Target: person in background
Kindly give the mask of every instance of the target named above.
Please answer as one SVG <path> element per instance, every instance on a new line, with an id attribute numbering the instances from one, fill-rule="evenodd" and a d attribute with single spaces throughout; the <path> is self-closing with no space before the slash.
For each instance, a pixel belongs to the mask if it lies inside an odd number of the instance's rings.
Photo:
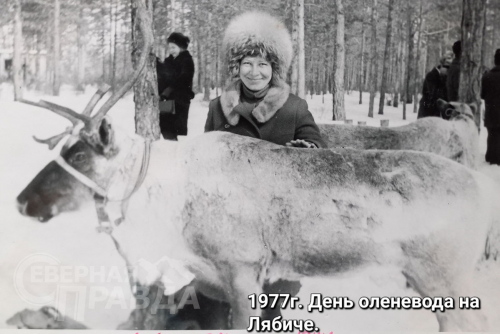
<path id="1" fill-rule="evenodd" d="M 189 38 L 178 32 L 174 32 L 167 38 L 169 55 L 162 64 L 157 58 L 157 68 L 158 90 L 160 96 L 160 100 L 175 100 L 175 114 L 160 113 L 160 128 L 164 138 L 170 140 L 176 140 L 179 135 L 183 136 L 187 135 L 187 127 L 190 102 L 194 97 L 192 89 L 192 84 L 194 73 L 194 63 L 190 54 L 187 50 L 190 40 Z"/>
<path id="2" fill-rule="evenodd" d="M 486 161 L 492 164 L 500 165 L 500 49 L 497 49 L 494 56 L 494 61 L 495 67 L 485 73 L 482 79 L 481 98 L 485 100 L 485 112 L 484 125 L 488 131 Z"/>
<path id="3" fill-rule="evenodd" d="M 446 101 L 453 102 L 457 102 L 459 94 L 460 72 L 460 68 L 461 56 L 462 52 L 461 41 L 456 41 L 453 45 L 452 49 L 455 57 L 452 62 L 448 71 L 447 82 L 447 92 L 448 100 Z"/>
<path id="4" fill-rule="evenodd" d="M 265 140 L 280 145 L 309 148 L 326 147 L 312 115 L 309 111 L 306 101 L 290 93 L 290 87 L 285 81 L 292 57 L 292 45 L 289 33 L 283 23 L 266 13 L 250 12 L 237 17 L 227 27 L 223 41 L 222 54 L 229 77 L 221 96 L 211 101 L 204 131 L 224 131 Z"/>
<path id="5" fill-rule="evenodd" d="M 423 85 L 422 96 L 419 107 L 417 118 L 430 117 L 442 117 L 437 106 L 437 100 L 440 99 L 448 101 L 446 83 L 448 70 L 453 59 L 453 55 L 451 52 L 447 52 L 440 60 L 440 65 L 432 69 L 426 76 Z"/>

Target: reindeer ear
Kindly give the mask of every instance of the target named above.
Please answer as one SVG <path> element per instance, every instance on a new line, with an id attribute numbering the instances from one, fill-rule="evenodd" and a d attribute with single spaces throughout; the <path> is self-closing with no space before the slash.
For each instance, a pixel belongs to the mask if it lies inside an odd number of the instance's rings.
<path id="1" fill-rule="evenodd" d="M 106 118 L 103 118 L 103 119 L 99 127 L 99 136 L 101 144 L 105 147 L 110 145 L 112 142 L 113 136 L 113 132 L 111 124 Z"/>
<path id="2" fill-rule="evenodd" d="M 447 111 L 446 110 L 450 107 L 450 105 L 447 101 L 440 99 L 437 100 L 437 105 L 438 109 L 442 115 L 443 114 Z"/>

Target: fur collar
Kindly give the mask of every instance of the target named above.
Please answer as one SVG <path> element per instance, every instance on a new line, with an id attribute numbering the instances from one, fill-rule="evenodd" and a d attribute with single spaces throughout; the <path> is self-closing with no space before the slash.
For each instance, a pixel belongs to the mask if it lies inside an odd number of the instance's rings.
<path id="1" fill-rule="evenodd" d="M 282 81 L 278 81 L 277 83 L 273 82 L 273 84 L 264 98 L 253 110 L 252 114 L 259 123 L 264 123 L 273 117 L 276 113 L 285 103 L 289 97 L 290 89 L 289 85 Z M 223 112 L 229 124 L 233 126 L 238 124 L 240 116 L 234 109 L 240 102 L 241 86 L 242 83 L 240 79 L 234 79 L 229 81 L 221 96 L 220 100 Z"/>

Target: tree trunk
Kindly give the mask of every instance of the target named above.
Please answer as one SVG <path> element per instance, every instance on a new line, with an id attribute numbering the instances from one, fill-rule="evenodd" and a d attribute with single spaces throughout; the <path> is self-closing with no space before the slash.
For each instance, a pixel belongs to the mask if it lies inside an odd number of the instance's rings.
<path id="1" fill-rule="evenodd" d="M 377 45 L 377 21 L 378 17 L 377 12 L 377 0 L 373 0 L 372 5 L 371 25 L 372 30 L 371 47 L 371 72 L 370 89 L 370 93 L 369 110 L 368 117 L 373 117 L 374 103 L 376 93 L 377 89 L 378 68 Z"/>
<path id="2" fill-rule="evenodd" d="M 413 92 L 414 94 L 414 98 L 413 113 L 417 113 L 418 109 L 418 96 L 420 85 L 420 72 L 419 67 L 420 69 L 421 47 L 421 38 L 423 23 L 422 11 L 423 9 L 423 2 L 424 1 L 420 0 L 420 6 L 418 24 L 418 28 L 417 33 L 418 35 L 416 49 L 415 71 L 414 84 L 414 88 Z"/>
<path id="3" fill-rule="evenodd" d="M 369 86 L 371 75 L 371 67 L 372 63 L 371 60 L 371 56 L 369 56 L 366 62 L 365 74 L 364 83 L 364 89 L 365 91 L 369 91 Z"/>
<path id="4" fill-rule="evenodd" d="M 160 138 L 159 117 L 159 111 L 158 106 L 159 98 L 157 85 L 156 68 L 156 62 L 155 57 L 151 57 L 153 50 L 149 50 L 150 56 L 146 66 L 136 82 L 134 86 L 135 117 L 136 133 L 148 139 L 156 140 Z M 139 31 L 139 27 L 136 23 L 136 13 L 139 8 L 143 8 L 148 14 L 147 18 L 148 22 L 147 26 L 151 28 L 143 33 L 152 35 L 152 40 L 154 40 L 153 23 L 153 11 L 152 0 L 132 0 L 132 6 L 131 16 L 132 20 L 132 60 L 134 68 L 140 56 L 140 52 L 143 41 L 143 38 Z"/>
<path id="5" fill-rule="evenodd" d="M 296 95 L 298 94 L 298 38 L 299 34 L 298 33 L 299 29 L 298 14 L 298 7 L 297 0 L 292 0 L 292 31 L 293 55 L 291 67 L 291 92 Z"/>
<path id="6" fill-rule="evenodd" d="M 216 45 L 216 51 L 215 72 L 215 81 L 216 97 L 220 96 L 219 95 L 219 46 L 217 42 Z"/>
<path id="7" fill-rule="evenodd" d="M 396 69 L 394 75 L 394 90 L 393 107 L 398 108 L 399 106 L 399 99 L 400 87 L 401 77 L 403 74 L 403 70 L 402 72 L 401 68 L 403 45 L 402 41 L 400 40 L 398 44 L 398 47 L 395 64 Z"/>
<path id="8" fill-rule="evenodd" d="M 486 69 L 486 65 L 487 45 L 487 22 L 488 24 L 487 17 L 487 13 L 489 5 L 489 0 L 486 0 L 485 8 L 484 12 L 484 16 L 483 21 L 484 19 L 483 27 L 483 31 L 482 36 L 483 34 L 481 50 L 482 48 L 481 57 L 481 72 L 482 72 Z"/>
<path id="9" fill-rule="evenodd" d="M 105 48 L 106 43 L 106 33 L 105 12 L 105 1 L 107 0 L 103 0 L 101 7 L 101 11 L 102 19 L 101 23 L 102 23 L 101 39 L 102 39 L 101 43 L 102 57 L 102 77 L 101 81 L 106 82 L 106 55 L 105 53 L 106 47 Z"/>
<path id="10" fill-rule="evenodd" d="M 118 8 L 118 3 L 115 2 L 114 5 L 113 27 L 113 46 L 112 55 L 113 53 L 112 62 L 112 81 L 111 86 L 113 90 L 114 91 L 116 87 L 117 61 L 117 52 L 118 26 L 117 22 L 118 20 L 117 16 Z"/>
<path id="11" fill-rule="evenodd" d="M 297 0 L 298 2 L 298 36 L 298 82 L 297 95 L 301 98 L 305 98 L 305 93 L 306 95 L 305 88 L 305 54 L 304 31 L 304 0 Z"/>
<path id="12" fill-rule="evenodd" d="M 408 0 L 407 14 L 408 34 L 408 44 L 407 67 L 407 71 L 405 93 L 405 103 L 412 103 L 413 92 L 412 85 L 413 70 L 414 58 L 414 36 L 412 10 L 411 4 Z"/>
<path id="13" fill-rule="evenodd" d="M 80 0 L 79 7 L 79 13 L 77 30 L 78 36 L 78 65 L 77 86 L 77 90 L 84 91 L 85 83 L 85 75 L 86 53 L 86 42 L 84 36 L 86 35 L 85 10 L 85 0 Z"/>
<path id="14" fill-rule="evenodd" d="M 394 6 L 395 0 L 389 0 L 388 19 L 387 26 L 386 43 L 385 47 L 383 68 L 382 77 L 382 82 L 380 90 L 380 94 L 379 109 L 378 114 L 383 115 L 384 108 L 385 102 L 385 95 L 388 83 L 389 75 L 390 56 L 391 50 L 393 30 L 392 27 L 393 16 Z"/>
<path id="15" fill-rule="evenodd" d="M 492 54 L 486 56 L 488 60 L 488 64 L 492 64 L 493 55 L 497 48 L 497 32 L 498 34 L 497 28 L 498 24 L 497 23 L 499 18 L 498 15 L 499 9 L 494 7 L 493 11 L 492 30 L 491 36 Z"/>
<path id="16" fill-rule="evenodd" d="M 53 58 L 54 64 L 54 77 L 52 93 L 54 96 L 58 96 L 60 91 L 61 80 L 60 75 L 61 77 L 60 66 L 60 30 L 59 32 L 60 26 L 60 4 L 59 0 L 54 0 L 54 54 Z"/>
<path id="17" fill-rule="evenodd" d="M 333 120 L 345 120 L 344 97 L 344 82 L 345 60 L 345 33 L 344 10 L 342 0 L 335 0 L 336 31 L 335 32 L 335 60 L 333 70 L 333 85 L 332 89 L 333 99 Z"/>
<path id="18" fill-rule="evenodd" d="M 475 113 L 475 121 L 479 130 L 480 124 L 480 112 L 481 100 L 480 96 L 482 71 L 481 70 L 482 46 L 484 18 L 484 12 L 486 9 L 486 0 L 463 0 L 462 33 L 462 52 L 460 73 L 459 98 L 459 102 L 471 103 L 475 103 L 477 107 Z"/>
<path id="19" fill-rule="evenodd" d="M 363 96 L 364 76 L 364 62 L 365 42 L 365 33 L 364 14 L 364 10 L 362 10 L 363 14 L 361 25 L 362 25 L 361 49 L 360 59 L 359 78 L 359 104 L 362 104 L 363 100 Z"/>
<path id="20" fill-rule="evenodd" d="M 171 22 L 171 27 L 172 31 L 176 31 L 177 28 L 176 23 L 176 19 L 175 4 L 175 0 L 171 0 L 170 18 Z"/>
<path id="21" fill-rule="evenodd" d="M 22 50 L 23 46 L 22 29 L 21 0 L 15 0 L 14 5 L 14 39 L 13 68 L 14 99 L 16 101 L 23 99 L 23 59 Z"/>
<path id="22" fill-rule="evenodd" d="M 211 30 L 209 30 L 208 33 L 207 42 L 208 48 L 205 49 L 204 56 L 205 61 L 204 82 L 204 94 L 203 101 L 210 101 L 211 82 L 211 78 L 212 70 L 211 72 L 212 62 L 212 51 L 211 34 Z M 212 16 L 211 12 L 208 15 L 208 21 L 211 22 Z"/>

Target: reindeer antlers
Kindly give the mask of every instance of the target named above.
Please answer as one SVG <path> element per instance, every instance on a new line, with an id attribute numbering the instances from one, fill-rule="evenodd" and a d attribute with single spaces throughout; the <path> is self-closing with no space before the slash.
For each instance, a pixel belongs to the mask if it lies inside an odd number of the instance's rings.
<path id="1" fill-rule="evenodd" d="M 53 111 L 53 112 L 70 120 L 74 127 L 81 120 L 82 116 L 70 109 L 56 104 L 45 101 L 34 102 L 29 100 L 21 99 L 19 102 L 35 106 Z"/>
<path id="2" fill-rule="evenodd" d="M 59 142 L 67 135 L 71 133 L 72 129 L 72 127 L 68 127 L 64 132 L 55 136 L 45 139 L 40 139 L 33 135 L 33 139 L 37 142 L 43 144 L 47 144 L 49 148 L 49 150 L 51 150 L 56 147 Z"/>
<path id="3" fill-rule="evenodd" d="M 97 104 L 110 89 L 112 87 L 106 84 L 103 84 L 97 91 L 87 105 L 82 113 L 82 115 L 89 117 L 90 117 L 93 110 Z"/>

